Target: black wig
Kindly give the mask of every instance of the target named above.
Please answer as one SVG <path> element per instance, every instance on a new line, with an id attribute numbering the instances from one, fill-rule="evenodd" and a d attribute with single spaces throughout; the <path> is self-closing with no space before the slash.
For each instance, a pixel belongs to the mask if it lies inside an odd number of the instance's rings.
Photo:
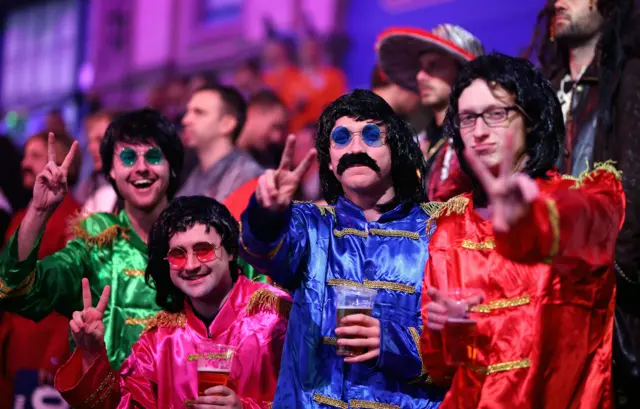
<path id="1" fill-rule="evenodd" d="M 526 60 L 497 53 L 479 57 L 464 66 L 453 87 L 445 122 L 445 134 L 453 136 L 454 146 L 463 170 L 475 180 L 474 175 L 462 154 L 465 148 L 460 134 L 459 123 L 458 100 L 463 91 L 476 79 L 483 79 L 489 84 L 499 86 L 513 95 L 516 103 L 526 114 L 523 118 L 526 126 L 525 151 L 528 158 L 523 171 L 534 178 L 545 177 L 546 172 L 552 169 L 559 157 L 565 130 L 563 117 L 559 101 L 550 83 L 532 63 Z"/>
<path id="2" fill-rule="evenodd" d="M 421 178 L 424 173 L 424 158 L 410 125 L 392 110 L 390 105 L 381 97 L 370 91 L 358 89 L 351 93 L 343 95 L 326 107 L 318 121 L 316 133 L 316 146 L 318 154 L 319 172 L 324 199 L 329 203 L 335 203 L 338 198 L 344 194 L 343 188 L 330 168 L 330 136 L 337 120 L 343 117 L 349 117 L 359 121 L 371 120 L 379 125 L 387 125 L 386 143 L 391 150 L 392 179 L 395 191 L 395 201 L 399 202 L 410 201 L 418 203 L 426 201 L 425 191 Z"/>
<path id="3" fill-rule="evenodd" d="M 237 222 L 226 207 L 214 199 L 202 196 L 188 196 L 174 199 L 160 215 L 154 224 L 149 234 L 148 253 L 148 264 L 145 275 L 146 282 L 156 289 L 156 303 L 162 308 L 170 312 L 177 312 L 184 309 L 184 294 L 171 281 L 168 262 L 165 258 L 169 250 L 169 243 L 174 234 L 178 232 L 184 232 L 193 227 L 196 223 L 206 226 L 208 232 L 211 227 L 221 236 L 221 244 L 232 259 L 229 264 L 231 275 L 234 282 L 238 279 L 238 267 L 236 261 L 238 254 L 239 226 Z"/>
<path id="4" fill-rule="evenodd" d="M 606 135 L 613 129 L 613 112 L 614 102 L 625 64 L 629 58 L 640 58 L 640 13 L 634 0 L 594 0 L 597 4 L 598 11 L 603 18 L 601 37 L 598 44 L 596 54 L 599 75 L 598 126 Z M 551 34 L 551 26 L 555 11 L 555 0 L 548 0 L 545 6 L 539 13 L 531 44 L 522 55 L 526 58 L 537 58 L 543 72 L 548 78 L 552 78 L 567 67 L 569 63 L 569 50 L 567 46 L 558 41 L 553 40 Z"/>
<path id="5" fill-rule="evenodd" d="M 169 164 L 170 170 L 170 178 L 167 193 L 169 200 L 175 195 L 180 186 L 179 176 L 182 170 L 184 158 L 184 148 L 175 128 L 168 119 L 156 110 L 147 108 L 128 112 L 116 117 L 109 125 L 101 142 L 100 149 L 100 154 L 103 166 L 103 172 L 114 188 L 118 192 L 115 182 L 109 175 L 113 165 L 115 145 L 118 141 L 132 144 L 154 142 L 158 145 Z"/>

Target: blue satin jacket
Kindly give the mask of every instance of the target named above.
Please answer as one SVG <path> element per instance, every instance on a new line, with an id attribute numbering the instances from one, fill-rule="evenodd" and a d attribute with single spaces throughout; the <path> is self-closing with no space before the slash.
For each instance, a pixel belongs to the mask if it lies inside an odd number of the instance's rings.
<path id="1" fill-rule="evenodd" d="M 423 366 L 419 350 L 419 341 L 421 333 L 420 300 L 424 270 L 428 255 L 428 239 L 426 233 L 427 212 L 418 204 L 405 204 L 385 213 L 375 222 L 367 222 L 362 211 L 347 199 L 341 197 L 334 206 L 321 206 L 305 203 L 290 206 L 278 230 L 270 235 L 276 239 L 268 243 L 259 240 L 251 230 L 265 227 L 256 222 L 274 216 L 264 209 L 253 198 L 242 216 L 240 248 L 242 257 L 277 283 L 292 291 L 294 300 L 289 322 L 273 408 L 279 409 L 302 408 L 372 408 L 389 409 L 438 408 L 445 392 L 431 384 Z M 379 289 L 372 315 L 381 321 L 381 351 L 378 360 L 362 364 L 345 364 L 335 351 L 336 310 L 335 305 L 335 285 L 353 285 Z"/>

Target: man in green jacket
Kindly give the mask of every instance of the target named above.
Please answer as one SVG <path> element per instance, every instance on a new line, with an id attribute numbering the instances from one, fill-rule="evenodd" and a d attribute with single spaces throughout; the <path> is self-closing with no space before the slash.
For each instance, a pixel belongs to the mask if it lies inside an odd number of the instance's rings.
<path id="1" fill-rule="evenodd" d="M 38 248 L 48 219 L 67 193 L 67 171 L 77 148 L 77 141 L 62 164 L 56 165 L 54 149 L 55 136 L 49 133 L 49 162 L 43 172 L 38 175 L 29 209 L 19 229 L 9 240 L 0 256 L 0 309 L 15 312 L 36 322 L 55 310 L 69 317 L 82 306 L 81 279 L 87 277 L 92 286 L 91 291 L 96 302 L 105 286 L 110 285 L 113 290 L 104 318 L 107 353 L 113 367 L 118 368 L 130 352 L 146 322 L 160 310 L 155 301 L 155 290 L 145 283 L 144 274 L 147 264 L 147 237 L 153 223 L 177 191 L 183 162 L 183 146 L 172 124 L 158 112 L 149 108 L 125 113 L 110 124 L 102 141 L 100 151 L 104 173 L 124 202 L 124 209 L 117 214 L 95 213 L 75 223 L 73 227 L 74 238 L 60 251 L 37 262 Z"/>

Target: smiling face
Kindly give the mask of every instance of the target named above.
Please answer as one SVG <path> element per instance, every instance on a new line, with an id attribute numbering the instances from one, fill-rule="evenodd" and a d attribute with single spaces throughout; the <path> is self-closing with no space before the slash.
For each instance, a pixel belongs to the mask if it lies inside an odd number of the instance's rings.
<path id="1" fill-rule="evenodd" d="M 158 145 L 153 142 L 137 144 L 133 144 L 122 142 L 116 142 L 114 152 L 113 165 L 110 171 L 110 177 L 114 180 L 119 193 L 130 206 L 143 210 L 153 209 L 161 200 L 166 200 L 170 177 L 170 167 L 168 161 L 163 157 L 155 164 L 150 162 L 145 156 L 150 149 L 155 148 L 159 149 Z M 132 153 L 131 149 L 137 153 L 134 163 L 128 162 Z"/>
<path id="2" fill-rule="evenodd" d="M 170 277 L 173 284 L 189 298 L 198 300 L 205 299 L 213 294 L 218 286 L 222 283 L 228 284 L 232 280 L 229 268 L 229 264 L 233 259 L 221 244 L 222 240 L 219 234 L 214 228 L 200 224 L 196 224 L 184 232 L 176 232 L 169 242 L 169 249 L 180 248 L 187 253 L 186 263 L 182 269 L 170 265 Z M 214 252 L 215 256 L 205 258 L 199 250 L 203 247 L 203 243 L 210 243 L 216 248 Z M 202 261 L 197 257 L 198 252 L 206 261 Z"/>
<path id="3" fill-rule="evenodd" d="M 385 142 L 387 127 L 379 124 L 381 142 L 380 146 L 371 146 L 364 141 L 368 138 L 362 136 L 364 127 L 374 122 L 370 121 L 358 121 L 349 117 L 341 117 L 335 123 L 331 133 L 343 126 L 350 134 L 351 139 L 344 147 L 337 146 L 332 136 L 329 150 L 330 160 L 329 168 L 346 191 L 366 193 L 372 190 L 383 191 L 392 186 L 391 169 L 391 152 L 389 147 Z M 378 171 L 364 164 L 368 162 L 372 163 L 371 159 L 377 165 Z M 365 156 L 371 158 L 366 160 Z"/>
<path id="4" fill-rule="evenodd" d="M 493 115 L 495 119 L 504 113 L 504 108 L 509 108 L 505 119 L 490 126 L 480 117 L 475 119 L 475 123 L 467 127 L 460 126 L 460 134 L 466 149 L 470 149 L 474 151 L 485 166 L 494 169 L 498 166 L 502 159 L 503 148 L 508 134 L 511 133 L 512 137 L 513 164 L 521 156 L 525 148 L 525 124 L 522 114 L 515 107 L 515 99 L 513 95 L 498 85 L 490 86 L 484 79 L 476 79 L 461 93 L 458 102 L 458 115 L 463 123 L 464 118 L 483 113 L 487 115 Z"/>

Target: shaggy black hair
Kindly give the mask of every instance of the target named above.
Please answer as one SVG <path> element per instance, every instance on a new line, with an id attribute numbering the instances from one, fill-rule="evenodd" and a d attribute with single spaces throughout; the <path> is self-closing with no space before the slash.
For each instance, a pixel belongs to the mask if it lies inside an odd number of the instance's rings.
<path id="1" fill-rule="evenodd" d="M 229 267 L 233 281 L 238 279 L 238 268 L 236 260 L 238 255 L 239 225 L 226 207 L 214 199 L 202 196 L 188 196 L 174 199 L 160 215 L 154 224 L 149 234 L 148 253 L 148 264 L 145 274 L 146 283 L 156 289 L 156 303 L 165 310 L 171 312 L 178 312 L 184 309 L 184 293 L 173 284 L 170 277 L 170 268 L 168 262 L 165 258 L 169 250 L 170 239 L 178 232 L 184 232 L 192 228 L 196 223 L 205 225 L 208 232 L 211 227 L 221 236 L 221 244 L 232 259 L 229 263 Z"/>
<path id="2" fill-rule="evenodd" d="M 463 91 L 476 79 L 483 79 L 489 84 L 494 84 L 503 88 L 514 96 L 516 104 L 527 114 L 523 117 L 526 129 L 525 149 L 528 159 L 523 171 L 534 178 L 545 177 L 546 172 L 552 169 L 559 157 L 565 133 L 564 121 L 559 101 L 550 83 L 532 63 L 526 60 L 497 53 L 479 57 L 464 66 L 453 87 L 445 122 L 445 134 L 452 135 L 456 152 L 463 170 L 477 181 L 463 154 L 465 148 L 460 134 L 459 121 L 458 101 Z"/>
<path id="3" fill-rule="evenodd" d="M 640 58 L 640 13 L 634 0 L 594 0 L 597 5 L 598 11 L 603 18 L 601 37 L 597 46 L 596 57 L 599 72 L 598 91 L 598 126 L 604 134 L 609 134 L 613 126 L 613 112 L 614 102 L 626 61 L 630 58 Z M 545 6 L 539 13 L 531 44 L 523 54 L 525 58 L 537 57 L 542 70 L 548 78 L 552 78 L 569 65 L 569 48 L 558 41 L 553 41 L 551 37 L 551 26 L 555 11 L 555 0 L 548 0 Z"/>
<path id="4" fill-rule="evenodd" d="M 394 111 L 386 101 L 371 91 L 358 89 L 351 93 L 343 95 L 326 107 L 318 121 L 316 132 L 316 146 L 318 154 L 319 172 L 324 199 L 329 203 L 335 203 L 339 197 L 344 194 L 343 188 L 330 168 L 330 136 L 337 120 L 343 117 L 349 117 L 359 121 L 371 120 L 380 125 L 387 125 L 386 143 L 391 150 L 392 177 L 395 193 L 394 202 L 401 202 L 410 201 L 418 203 L 426 201 L 426 194 L 421 178 L 425 173 L 424 158 L 410 125 L 398 115 Z"/>
<path id="5" fill-rule="evenodd" d="M 179 176 L 182 170 L 184 158 L 184 148 L 175 128 L 168 119 L 156 110 L 147 108 L 128 112 L 116 117 L 109 125 L 101 142 L 100 149 L 100 154 L 103 166 L 103 172 L 115 190 L 119 194 L 115 181 L 109 176 L 113 165 L 115 146 L 117 142 L 136 144 L 142 144 L 152 142 L 156 143 L 169 163 L 170 171 L 170 178 L 167 193 L 168 199 L 172 198 L 180 187 Z"/>

